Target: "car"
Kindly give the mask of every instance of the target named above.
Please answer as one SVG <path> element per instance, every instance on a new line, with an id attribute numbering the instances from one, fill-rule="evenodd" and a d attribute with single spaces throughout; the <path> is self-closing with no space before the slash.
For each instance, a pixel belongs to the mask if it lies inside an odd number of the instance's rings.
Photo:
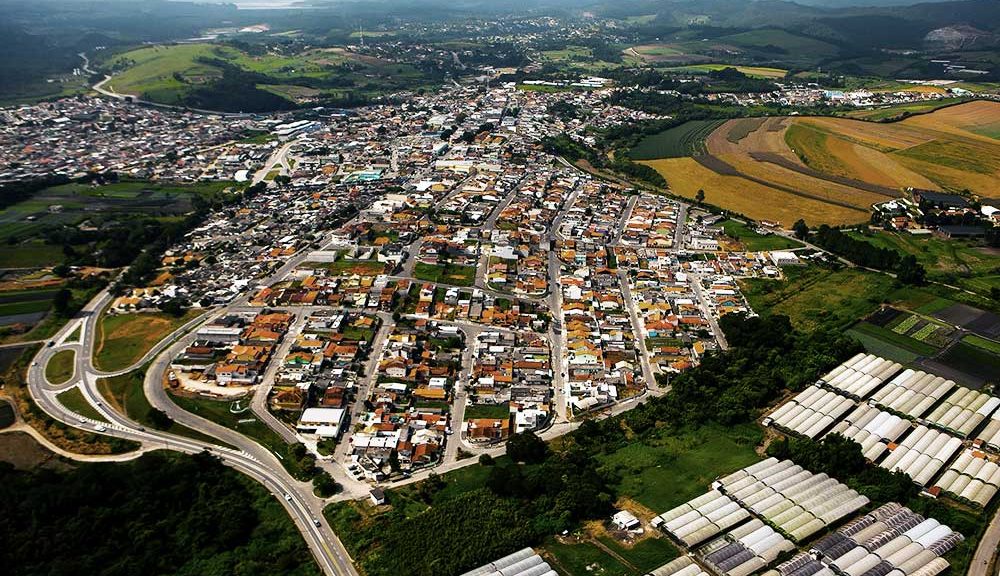
<path id="1" fill-rule="evenodd" d="M 286 501 L 291 502 L 292 500 L 292 498 L 290 494 L 285 493 L 283 496 Z"/>
<path id="2" fill-rule="evenodd" d="M 108 429 L 104 426 L 99 424 L 94 426 L 94 430 L 100 432 L 104 432 Z"/>
<path id="3" fill-rule="evenodd" d="M 140 426 L 136 429 L 141 432 L 145 432 L 147 430 L 144 427 Z"/>
<path id="4" fill-rule="evenodd" d="M 78 416 L 78 421 L 81 423 L 85 423 L 88 421 L 82 416 Z"/>
<path id="5" fill-rule="evenodd" d="M 52 347 L 56 344 L 55 343 L 54 341 L 50 341 L 45 345 L 48 347 Z"/>
<path id="6" fill-rule="evenodd" d="M 319 519 L 315 518 L 313 518 L 313 522 L 316 527 L 321 527 L 321 523 Z"/>

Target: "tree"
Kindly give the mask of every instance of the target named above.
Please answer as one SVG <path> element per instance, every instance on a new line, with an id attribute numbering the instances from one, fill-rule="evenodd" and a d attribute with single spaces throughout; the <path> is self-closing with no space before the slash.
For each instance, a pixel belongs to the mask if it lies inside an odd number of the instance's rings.
<path id="1" fill-rule="evenodd" d="M 495 462 L 494 458 L 490 455 L 485 453 L 480 456 L 479 460 L 479 464 L 483 466 L 494 466 Z"/>
<path id="2" fill-rule="evenodd" d="M 903 283 L 915 285 L 920 285 L 925 282 L 926 272 L 922 265 L 918 263 L 914 255 L 910 254 L 905 256 L 901 259 L 897 268 L 897 278 Z"/>
<path id="3" fill-rule="evenodd" d="M 317 495 L 324 498 L 332 496 L 340 492 L 342 488 L 332 477 L 329 473 L 321 469 L 313 479 L 313 484 Z"/>
<path id="4" fill-rule="evenodd" d="M 53 308 L 58 315 L 63 316 L 67 315 L 70 310 L 70 305 L 72 302 L 72 293 L 68 288 L 63 288 L 56 293 L 53 302 Z"/>
<path id="5" fill-rule="evenodd" d="M 507 454 L 516 462 L 522 462 L 530 464 L 540 462 L 544 460 L 547 454 L 547 445 L 532 431 L 527 431 L 522 433 L 512 435 L 508 441 L 507 446 Z"/>
<path id="6" fill-rule="evenodd" d="M 793 229 L 795 237 L 801 240 L 807 239 L 809 234 L 809 228 L 803 219 L 798 219 L 793 225 Z"/>
<path id="7" fill-rule="evenodd" d="M 702 204 L 704 202 L 705 198 L 705 193 L 703 189 L 699 189 L 695 195 L 695 199 L 698 204 Z"/>
<path id="8" fill-rule="evenodd" d="M 153 427 L 159 430 L 166 430 L 173 424 L 173 420 L 164 412 L 156 408 L 150 408 L 147 414 L 147 418 Z"/>

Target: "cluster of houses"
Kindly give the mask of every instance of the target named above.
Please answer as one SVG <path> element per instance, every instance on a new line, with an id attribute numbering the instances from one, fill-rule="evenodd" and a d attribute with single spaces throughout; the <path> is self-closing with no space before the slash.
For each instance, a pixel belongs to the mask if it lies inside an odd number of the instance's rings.
<path id="1" fill-rule="evenodd" d="M 548 423 L 552 410 L 552 369 L 550 349 L 546 338 L 538 333 L 490 330 L 481 333 L 476 337 L 473 349 L 473 362 L 470 380 L 466 388 L 469 400 L 465 410 L 465 420 L 463 424 L 463 438 L 472 443 L 505 441 L 510 434 L 539 429 Z"/>
<path id="2" fill-rule="evenodd" d="M 258 384 L 282 339 L 291 327 L 294 317 L 292 313 L 264 310 L 257 312 L 233 313 L 220 317 L 197 329 L 195 340 L 171 361 L 171 383 L 191 392 L 196 392 L 207 395 L 232 395 L 232 391 L 219 390 L 237 388 L 241 394 L 246 388 Z"/>

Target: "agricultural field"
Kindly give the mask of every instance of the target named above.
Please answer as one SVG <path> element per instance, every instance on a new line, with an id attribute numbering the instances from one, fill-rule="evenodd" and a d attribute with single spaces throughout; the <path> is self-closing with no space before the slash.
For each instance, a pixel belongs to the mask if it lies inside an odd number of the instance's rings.
<path id="1" fill-rule="evenodd" d="M 878 122 L 897 120 L 912 115 L 930 112 L 961 102 L 960 98 L 944 98 L 939 100 L 903 104 L 883 107 L 862 109 L 849 112 L 844 116 L 852 118 Z M 914 87 L 900 88 L 900 90 L 913 91 L 926 91 L 920 89 L 933 89 L 938 87 L 928 86 L 916 86 Z"/>
<path id="2" fill-rule="evenodd" d="M 1000 103 L 979 101 L 949 107 L 893 123 L 877 123 L 836 117 L 807 117 L 728 120 L 705 137 L 704 125 L 687 124 L 644 139 L 633 151 L 632 156 L 659 171 L 675 193 L 692 199 L 697 190 L 704 189 L 707 202 L 757 219 L 777 220 L 788 226 L 800 216 L 810 224 L 846 224 L 866 221 L 872 204 L 903 195 L 906 187 L 936 190 L 968 190 L 986 197 L 1000 197 L 996 182 L 1000 175 L 1000 141 L 973 131 L 1000 130 Z M 703 152 L 692 161 L 676 159 L 693 151 Z"/>
<path id="3" fill-rule="evenodd" d="M 56 293 L 60 290 L 59 286 L 49 288 L 37 288 L 29 290 L 0 291 L 0 326 L 5 326 L 13 324 L 33 324 L 39 321 L 51 309 Z"/>
<path id="4" fill-rule="evenodd" d="M 723 64 L 714 63 L 712 64 L 695 64 L 669 68 L 665 69 L 668 71 L 679 72 L 684 72 L 696 74 L 706 74 L 709 72 L 722 70 L 726 68 L 733 68 L 746 75 L 752 77 L 768 79 L 777 79 L 784 78 L 789 70 L 777 68 Z"/>
<path id="5" fill-rule="evenodd" d="M 645 137 L 633 148 L 629 152 L 629 156 L 635 160 L 650 160 L 662 158 L 678 158 L 696 155 L 705 152 L 705 138 L 725 122 L 720 120 L 703 120 L 686 122 L 662 132 Z"/>

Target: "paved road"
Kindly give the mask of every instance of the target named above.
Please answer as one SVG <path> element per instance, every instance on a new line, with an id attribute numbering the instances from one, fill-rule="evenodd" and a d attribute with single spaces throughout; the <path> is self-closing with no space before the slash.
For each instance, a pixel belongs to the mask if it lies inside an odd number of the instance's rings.
<path id="1" fill-rule="evenodd" d="M 67 425 L 98 433 L 141 442 L 145 450 L 161 447 L 187 453 L 196 453 L 208 450 L 219 457 L 222 462 L 259 481 L 280 500 L 303 535 L 324 573 L 333 576 L 354 576 L 358 575 L 346 550 L 329 527 L 322 515 L 323 500 L 313 495 L 309 484 L 298 482 L 291 478 L 276 457 L 262 446 L 240 434 L 182 410 L 168 399 L 162 385 L 162 376 L 173 356 L 186 345 L 185 339 L 171 343 L 173 335 L 157 346 L 163 353 L 156 357 L 146 375 L 144 389 L 152 405 L 164 411 L 175 421 L 219 439 L 236 449 L 147 429 L 109 407 L 97 389 L 97 382 L 104 375 L 93 368 L 91 359 L 100 312 L 112 298 L 107 289 L 87 304 L 82 311 L 50 340 L 62 344 L 41 348 L 29 368 L 27 377 L 30 393 L 39 407 L 53 418 Z M 52 386 L 45 377 L 45 366 L 54 354 L 65 349 L 76 350 L 76 373 L 68 385 Z M 57 394 L 73 387 L 77 387 L 104 421 L 94 420 L 72 412 L 57 401 Z M 81 341 L 77 343 L 66 343 L 68 336 L 78 325 L 82 328 Z"/>

